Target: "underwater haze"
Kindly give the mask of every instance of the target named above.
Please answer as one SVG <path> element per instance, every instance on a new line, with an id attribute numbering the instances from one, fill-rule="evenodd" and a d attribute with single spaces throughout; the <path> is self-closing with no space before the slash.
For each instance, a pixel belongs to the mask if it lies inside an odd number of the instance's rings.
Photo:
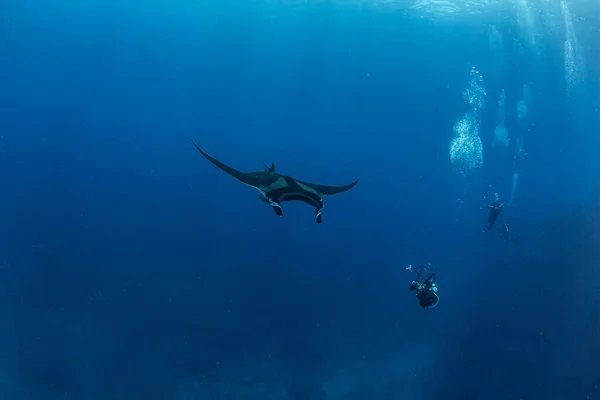
<path id="1" fill-rule="evenodd" d="M 55 0 L 4 0 L 0 6 L 0 195 L 0 398 L 8 400 L 189 399 L 305 400 L 600 400 L 600 2 L 580 0 L 437 1 L 433 0 Z M 352 190 L 325 198 L 321 225 L 315 222 L 315 207 L 299 202 L 282 202 L 283 218 L 257 192 L 216 168 L 190 142 L 240 172 L 259 171 L 274 162 L 277 173 L 324 185 L 344 185 L 361 178 Z M 416 276 L 405 268 L 423 265 L 436 276 L 440 305 L 423 309 L 410 286 Z M 489 209 L 496 195 L 504 205 L 496 226 L 487 233 Z"/>

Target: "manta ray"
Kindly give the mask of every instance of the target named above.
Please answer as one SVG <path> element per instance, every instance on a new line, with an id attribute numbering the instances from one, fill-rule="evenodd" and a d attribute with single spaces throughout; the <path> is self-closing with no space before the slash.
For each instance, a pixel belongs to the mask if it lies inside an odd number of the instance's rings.
<path id="1" fill-rule="evenodd" d="M 221 162 L 204 151 L 192 140 L 193 144 L 200 153 L 214 165 L 243 183 L 256 189 L 260 194 L 259 199 L 271 205 L 273 209 L 278 216 L 282 217 L 283 213 L 281 203 L 287 201 L 301 201 L 316 208 L 315 219 L 319 225 L 322 221 L 321 211 L 324 207 L 323 200 L 324 196 L 337 194 L 348 191 L 356 185 L 359 179 L 345 186 L 330 186 L 310 183 L 302 181 L 286 175 L 281 175 L 276 171 L 274 162 L 269 168 L 266 164 L 264 170 L 244 173 L 237 170 Z"/>

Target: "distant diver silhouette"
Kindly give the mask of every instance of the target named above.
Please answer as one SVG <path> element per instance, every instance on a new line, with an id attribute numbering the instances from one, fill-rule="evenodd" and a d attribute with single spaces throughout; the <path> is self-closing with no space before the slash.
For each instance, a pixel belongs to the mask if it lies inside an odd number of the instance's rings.
<path id="1" fill-rule="evenodd" d="M 489 232 L 492 228 L 496 227 L 496 222 L 501 212 L 502 208 L 506 203 L 505 202 L 501 203 L 499 202 L 497 193 L 495 193 L 495 199 L 492 204 L 488 205 L 489 213 L 488 221 L 489 225 L 488 228 L 483 231 L 485 233 Z"/>

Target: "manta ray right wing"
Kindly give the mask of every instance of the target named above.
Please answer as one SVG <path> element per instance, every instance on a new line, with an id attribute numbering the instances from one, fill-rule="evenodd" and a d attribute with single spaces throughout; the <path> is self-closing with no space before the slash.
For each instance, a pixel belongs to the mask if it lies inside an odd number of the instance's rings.
<path id="1" fill-rule="evenodd" d="M 192 140 L 190 139 L 196 148 L 203 156 L 220 169 L 232 176 L 238 180 L 250 186 L 256 187 L 257 185 L 251 174 L 244 173 L 232 168 L 216 159 L 205 152 Z"/>
<path id="2" fill-rule="evenodd" d="M 316 184 L 309 183 L 302 181 L 296 179 L 297 182 L 303 185 L 305 185 L 323 195 L 332 195 L 342 193 L 347 191 L 351 189 L 358 183 L 359 179 L 357 179 L 353 182 L 347 185 L 341 186 L 332 186 Z"/>

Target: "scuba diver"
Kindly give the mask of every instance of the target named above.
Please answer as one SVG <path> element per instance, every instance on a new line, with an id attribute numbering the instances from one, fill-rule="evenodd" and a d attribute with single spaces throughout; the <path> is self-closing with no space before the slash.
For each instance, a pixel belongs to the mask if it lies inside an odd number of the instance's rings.
<path id="1" fill-rule="evenodd" d="M 488 204 L 489 212 L 489 216 L 488 221 L 489 225 L 487 229 L 483 230 L 484 234 L 490 231 L 493 227 L 496 227 L 496 221 L 501 211 L 503 206 L 506 204 L 505 202 L 501 203 L 499 202 L 499 198 L 497 193 L 495 193 L 495 199 L 493 203 L 489 205 Z"/>
<path id="2" fill-rule="evenodd" d="M 509 230 L 505 221 L 504 221 L 501 226 L 500 228 L 497 228 L 499 232 L 504 239 L 504 241 L 512 240 L 514 243 L 517 243 L 517 238 L 516 238 L 510 234 Z"/>
<path id="3" fill-rule="evenodd" d="M 427 270 L 422 266 L 414 268 L 410 264 L 405 270 L 417 273 L 417 277 L 411 284 L 410 291 L 416 291 L 416 296 L 420 305 L 424 308 L 433 308 L 437 306 L 439 302 L 438 289 L 434 281 L 435 281 L 436 273 L 434 273 L 425 279 L 422 274 Z"/>

